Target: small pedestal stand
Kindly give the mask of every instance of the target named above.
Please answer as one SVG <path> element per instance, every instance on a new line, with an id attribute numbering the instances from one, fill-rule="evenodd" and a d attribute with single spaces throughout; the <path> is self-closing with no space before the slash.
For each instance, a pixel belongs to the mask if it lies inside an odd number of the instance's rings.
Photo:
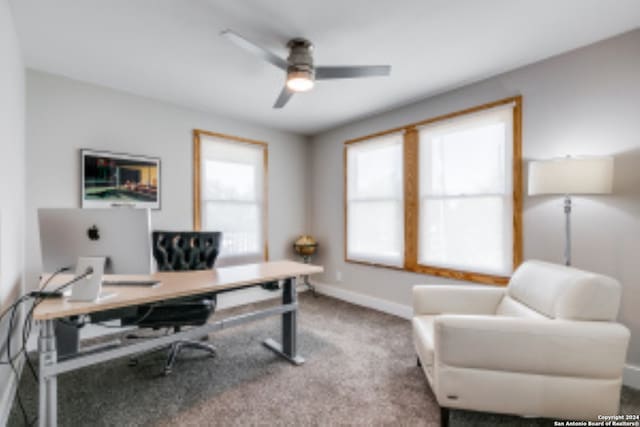
<path id="1" fill-rule="evenodd" d="M 316 290 L 314 285 L 310 283 L 308 275 L 304 275 L 303 277 L 302 275 L 303 283 L 304 285 L 308 287 L 308 288 L 312 293 L 314 297 L 318 297 L 317 296 Z M 306 265 L 311 263 L 311 255 L 302 255 L 303 261 Z"/>

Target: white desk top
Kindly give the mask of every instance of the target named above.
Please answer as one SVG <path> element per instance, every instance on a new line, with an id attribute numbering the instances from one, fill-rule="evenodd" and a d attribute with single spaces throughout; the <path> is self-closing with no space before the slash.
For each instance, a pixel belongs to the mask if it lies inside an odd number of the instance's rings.
<path id="1" fill-rule="evenodd" d="M 118 295 L 96 302 L 71 302 L 66 298 L 48 299 L 43 301 L 36 308 L 32 317 L 37 320 L 47 320 L 137 305 L 187 296 L 238 288 L 248 285 L 255 284 L 305 275 L 310 275 L 323 272 L 324 267 L 290 261 L 277 261 L 229 267 L 215 268 L 211 270 L 176 272 L 161 272 L 154 274 L 153 278 L 161 281 L 161 285 L 154 287 L 132 286 L 103 286 L 104 290 L 115 291 Z M 73 277 L 72 275 L 60 275 L 54 279 L 48 288 L 62 285 Z M 117 276 L 126 279 L 127 276 Z"/>

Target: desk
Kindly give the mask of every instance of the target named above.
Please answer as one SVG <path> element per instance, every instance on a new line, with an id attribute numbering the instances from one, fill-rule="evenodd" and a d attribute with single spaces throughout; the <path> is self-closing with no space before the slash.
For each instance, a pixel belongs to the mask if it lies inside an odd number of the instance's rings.
<path id="1" fill-rule="evenodd" d="M 296 344 L 297 330 L 297 301 L 296 280 L 298 276 L 322 273 L 322 267 L 288 261 L 278 261 L 232 267 L 218 268 L 203 271 L 165 272 L 154 274 L 154 278 L 162 282 L 161 286 L 151 288 L 131 287 L 104 287 L 116 291 L 117 295 L 99 302 L 70 302 L 66 299 L 47 299 L 36 307 L 33 318 L 41 323 L 38 342 L 39 362 L 39 426 L 57 426 L 57 375 L 94 364 L 167 346 L 175 341 L 196 339 L 218 330 L 276 315 L 282 315 L 282 329 L 281 344 L 270 338 L 263 342 L 265 346 L 295 365 L 300 365 L 305 361 L 297 352 Z M 111 346 L 75 354 L 61 360 L 57 359 L 54 325 L 55 319 L 71 316 L 83 315 L 200 294 L 235 290 L 277 280 L 283 280 L 282 304 L 253 312 L 227 318 L 170 335 L 158 337 L 123 346 Z M 54 283 L 61 284 L 69 280 L 70 276 L 59 276 Z"/>

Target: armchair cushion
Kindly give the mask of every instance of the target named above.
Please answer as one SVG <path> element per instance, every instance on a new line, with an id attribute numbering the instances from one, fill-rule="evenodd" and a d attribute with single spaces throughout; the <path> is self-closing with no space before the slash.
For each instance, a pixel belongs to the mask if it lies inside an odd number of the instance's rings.
<path id="1" fill-rule="evenodd" d="M 627 328 L 614 322 L 556 321 L 496 316 L 441 315 L 434 318 L 434 331 L 435 357 L 438 362 L 446 365 L 476 369 L 527 373 L 532 374 L 611 379 L 620 378 L 624 363 L 630 334 Z"/>
<path id="2" fill-rule="evenodd" d="M 513 298 L 507 295 L 506 294 L 500 303 L 496 312 L 497 315 L 502 316 L 519 317 L 530 318 L 545 319 L 550 320 L 550 318 L 538 312 L 519 302 Z"/>

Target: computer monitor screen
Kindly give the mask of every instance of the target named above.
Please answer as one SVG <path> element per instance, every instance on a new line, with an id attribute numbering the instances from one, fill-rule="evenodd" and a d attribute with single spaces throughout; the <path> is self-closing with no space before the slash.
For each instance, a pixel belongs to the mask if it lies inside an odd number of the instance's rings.
<path id="1" fill-rule="evenodd" d="M 146 209 L 121 208 L 115 209 L 75 209 L 43 208 L 38 210 L 43 273 L 52 273 L 63 267 L 70 267 L 74 269 L 79 257 L 105 257 L 107 261 L 105 267 L 105 274 L 152 274 L 150 212 Z"/>

